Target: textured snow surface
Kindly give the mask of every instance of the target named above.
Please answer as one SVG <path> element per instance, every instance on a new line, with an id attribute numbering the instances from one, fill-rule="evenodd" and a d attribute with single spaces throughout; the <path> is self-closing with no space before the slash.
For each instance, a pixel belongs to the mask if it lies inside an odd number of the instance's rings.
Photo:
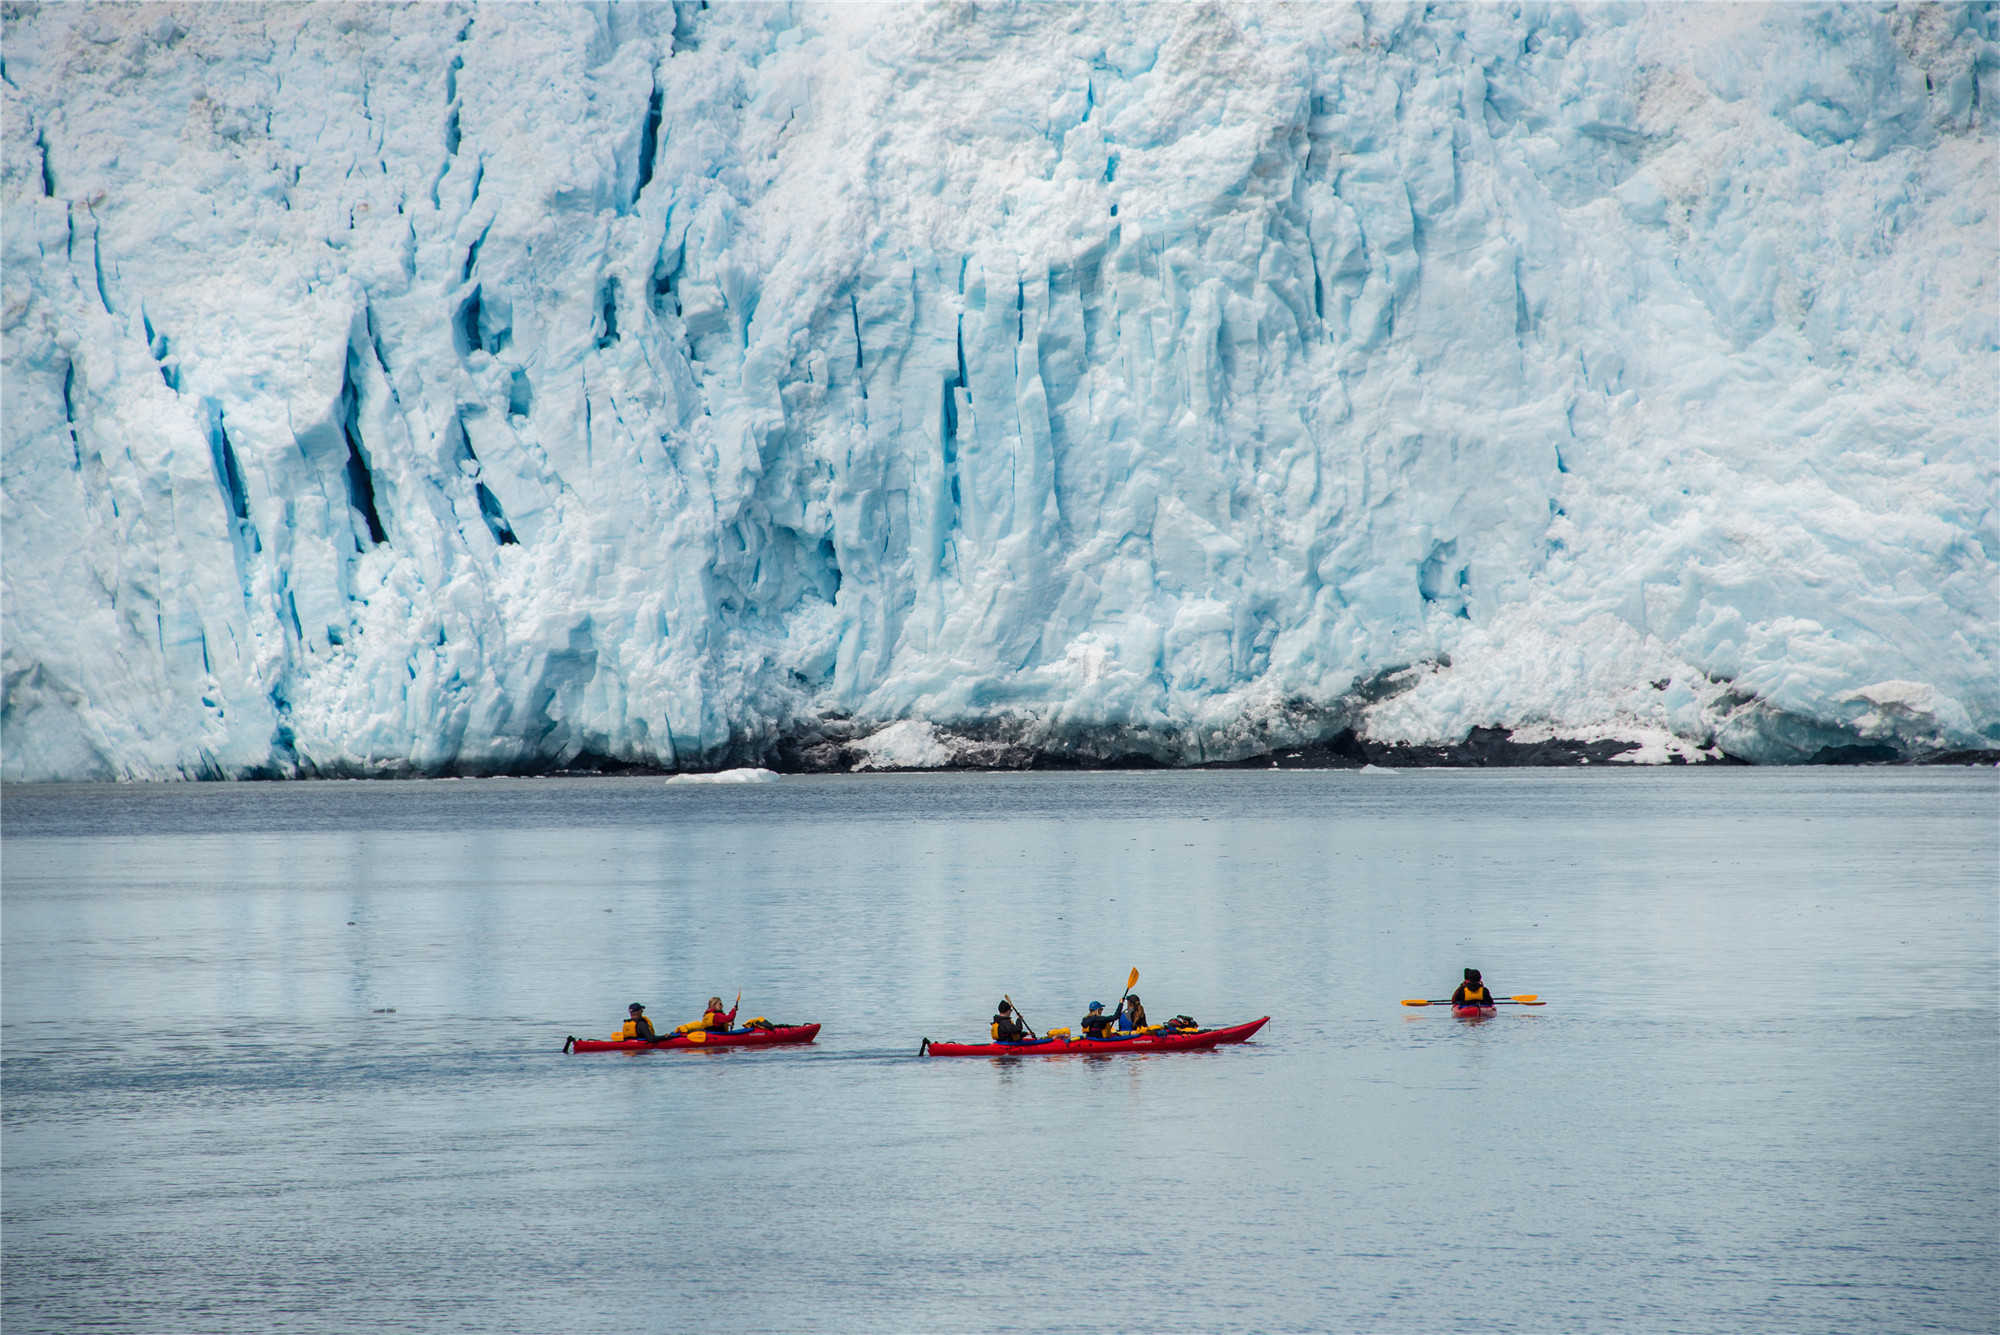
<path id="1" fill-rule="evenodd" d="M 1456 742 L 1476 726 L 1635 742 L 1635 758 L 1809 759 L 1834 746 L 1905 755 L 2000 743 L 1996 119 L 2000 18 L 1988 7 L 1359 6 L 8 6 L 4 34 L 4 775 L 13 778 L 524 770 L 607 759 L 700 769 L 838 752 L 846 763 L 922 766 L 1032 753 L 1195 762 L 1253 755 L 1352 728 L 1381 741 Z"/>

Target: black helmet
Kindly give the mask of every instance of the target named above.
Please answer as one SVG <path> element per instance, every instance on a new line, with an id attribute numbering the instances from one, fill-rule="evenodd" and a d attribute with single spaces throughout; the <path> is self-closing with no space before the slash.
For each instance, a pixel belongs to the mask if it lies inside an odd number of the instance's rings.
<path id="1" fill-rule="evenodd" d="M 1475 968 L 1467 968 L 1464 972 L 1464 978 L 1466 982 L 1473 983 L 1477 983 L 1481 981 L 1481 971 Z"/>
<path id="2" fill-rule="evenodd" d="M 642 1012 L 644 1008 L 642 1004 L 637 1002 L 632 1002 L 628 1007 L 628 1012 L 635 1013 Z"/>

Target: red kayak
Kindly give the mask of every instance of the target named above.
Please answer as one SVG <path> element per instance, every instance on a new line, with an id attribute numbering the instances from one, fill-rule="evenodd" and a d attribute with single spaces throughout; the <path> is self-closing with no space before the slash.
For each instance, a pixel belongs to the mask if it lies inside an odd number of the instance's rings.
<path id="1" fill-rule="evenodd" d="M 787 1044 L 803 1044 L 813 1042 L 822 1025 L 816 1024 L 699 1032 L 687 1035 L 676 1034 L 652 1041 L 632 1040 L 594 1040 L 569 1037 L 566 1041 L 564 1052 L 636 1051 L 662 1049 L 745 1047 Z"/>
<path id="2" fill-rule="evenodd" d="M 963 1044 L 924 1040 L 919 1053 L 939 1056 L 1038 1056 L 1080 1053 L 1112 1053 L 1132 1051 L 1182 1051 L 1210 1049 L 1220 1044 L 1244 1042 L 1265 1025 L 1270 1017 L 1227 1028 L 1157 1033 L 1110 1039 L 1070 1038 L 1046 1038 L 1025 1042 L 998 1042 Z"/>
<path id="3" fill-rule="evenodd" d="M 1497 1015 L 1497 1007 L 1490 1005 L 1468 1005 L 1454 1004 L 1451 1008 L 1454 1015 L 1461 1018 L 1488 1018 Z"/>

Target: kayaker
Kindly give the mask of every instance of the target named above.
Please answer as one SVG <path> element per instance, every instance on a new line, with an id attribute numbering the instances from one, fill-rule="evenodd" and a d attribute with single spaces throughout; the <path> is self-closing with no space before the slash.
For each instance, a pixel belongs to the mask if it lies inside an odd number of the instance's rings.
<path id="1" fill-rule="evenodd" d="M 999 1003 L 991 1024 L 992 1039 L 997 1042 L 1016 1042 L 1027 1041 L 1033 1036 L 1004 997 Z"/>
<path id="2" fill-rule="evenodd" d="M 1138 995 L 1128 993 L 1117 1016 L 1117 1028 L 1122 1032 L 1133 1032 L 1146 1028 L 1146 1015 Z"/>
<path id="3" fill-rule="evenodd" d="M 1080 1030 L 1085 1037 L 1101 1039 L 1107 1037 L 1113 1023 L 1112 1018 L 1104 1012 L 1102 1002 L 1094 1001 L 1089 1004 L 1088 1012 L 1080 1023 Z"/>
<path id="4" fill-rule="evenodd" d="M 724 1012 L 720 996 L 709 998 L 702 1020 L 679 1026 L 676 1032 L 686 1034 L 698 1031 L 717 1032 L 726 1032 L 732 1028 L 736 1013 L 735 1006 Z"/>
<path id="5" fill-rule="evenodd" d="M 628 1018 L 619 1034 L 612 1036 L 620 1040 L 657 1041 L 657 1036 L 650 1020 L 643 1014 L 644 1008 L 641 1003 L 635 1002 L 628 1006 Z"/>
<path id="6" fill-rule="evenodd" d="M 1453 1005 L 1462 1005 L 1485 1006 L 1493 1004 L 1488 990 L 1483 984 L 1480 970 L 1468 967 L 1464 972 L 1464 982 L 1452 993 L 1451 1001 Z"/>

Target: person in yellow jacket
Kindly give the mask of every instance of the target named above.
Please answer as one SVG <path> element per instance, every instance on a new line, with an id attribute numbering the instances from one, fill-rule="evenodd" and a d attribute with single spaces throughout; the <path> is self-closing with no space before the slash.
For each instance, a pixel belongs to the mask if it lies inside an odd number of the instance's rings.
<path id="1" fill-rule="evenodd" d="M 1024 1022 L 1008 1000 L 1004 998 L 998 1003 L 997 1012 L 990 1023 L 990 1032 L 994 1042 L 1025 1042 L 1034 1040 L 1035 1034 Z"/>
<path id="2" fill-rule="evenodd" d="M 628 1006 L 628 1017 L 619 1033 L 612 1035 L 613 1040 L 656 1042 L 658 1037 L 650 1020 L 643 1014 L 644 1008 L 641 1003 L 635 1002 Z"/>
<path id="3" fill-rule="evenodd" d="M 728 1032 L 733 1026 L 736 1014 L 736 1006 L 724 1011 L 720 997 L 716 996 L 709 999 L 702 1019 L 679 1026 L 675 1032 L 684 1035 L 699 1031 L 708 1032 Z"/>
<path id="4" fill-rule="evenodd" d="M 1491 994 L 1483 983 L 1480 970 L 1468 967 L 1464 972 L 1464 981 L 1452 994 L 1451 1001 L 1452 1005 L 1489 1006 L 1493 1004 Z"/>

